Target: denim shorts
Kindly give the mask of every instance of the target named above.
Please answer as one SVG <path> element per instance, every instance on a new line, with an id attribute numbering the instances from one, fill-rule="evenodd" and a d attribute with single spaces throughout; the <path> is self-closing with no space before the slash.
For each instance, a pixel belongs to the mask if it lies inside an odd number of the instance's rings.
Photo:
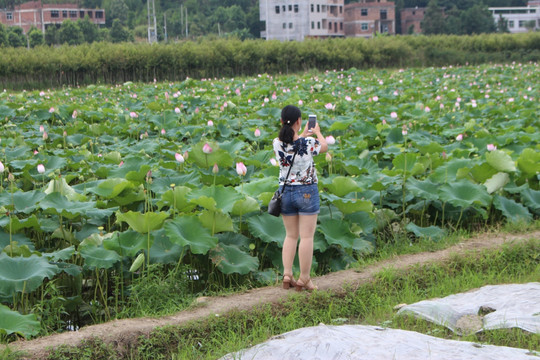
<path id="1" fill-rule="evenodd" d="M 320 213 L 320 204 L 319 193 L 317 184 L 312 184 L 308 185 L 288 185 L 286 186 L 282 196 L 282 215 L 286 216 L 303 215 L 314 215 Z M 282 190 L 283 186 L 280 187 Z"/>

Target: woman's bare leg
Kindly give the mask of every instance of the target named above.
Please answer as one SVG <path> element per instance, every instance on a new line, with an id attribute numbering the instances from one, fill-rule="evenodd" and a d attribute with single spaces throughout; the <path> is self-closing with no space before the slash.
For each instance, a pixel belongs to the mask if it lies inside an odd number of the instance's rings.
<path id="1" fill-rule="evenodd" d="M 300 243 L 298 253 L 299 251 L 299 257 L 300 267 L 301 273 L 299 278 L 304 282 L 310 278 L 310 274 L 312 262 L 313 254 L 313 245 L 314 235 L 317 223 L 317 219 L 318 215 L 317 214 L 313 215 L 299 215 L 299 227 Z"/>
<path id="2" fill-rule="evenodd" d="M 297 243 L 299 235 L 299 216 L 298 215 L 294 216 L 282 216 L 283 221 L 286 231 L 286 235 L 283 246 L 282 253 L 282 261 L 284 270 L 283 274 L 289 275 L 293 275 L 293 271 L 292 268 L 296 251 Z"/>

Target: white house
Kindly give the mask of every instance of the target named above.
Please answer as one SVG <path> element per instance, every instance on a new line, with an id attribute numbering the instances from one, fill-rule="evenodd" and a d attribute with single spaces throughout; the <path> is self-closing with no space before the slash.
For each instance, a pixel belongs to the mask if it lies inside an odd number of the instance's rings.
<path id="1" fill-rule="evenodd" d="M 344 37 L 344 0 L 260 0 L 259 4 L 260 8 L 260 19 L 263 24 L 263 31 L 261 31 L 261 37 L 268 40 L 276 39 L 282 41 L 289 41 L 293 40 L 300 41 L 308 37 L 318 38 L 337 37 Z"/>
<path id="2" fill-rule="evenodd" d="M 494 21 L 497 23 L 501 16 L 508 22 L 508 28 L 511 33 L 519 33 L 528 31 L 526 24 L 529 22 L 534 22 L 534 29 L 540 29 L 540 1 L 529 1 L 527 7 L 490 7 L 489 9 L 494 17 Z"/>

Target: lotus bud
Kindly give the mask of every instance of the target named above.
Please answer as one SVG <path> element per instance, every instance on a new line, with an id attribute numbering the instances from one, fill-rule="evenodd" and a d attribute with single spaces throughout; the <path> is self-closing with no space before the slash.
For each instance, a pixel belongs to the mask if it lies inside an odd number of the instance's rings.
<path id="1" fill-rule="evenodd" d="M 207 125 L 207 126 L 212 127 L 214 124 L 212 120 L 208 120 Z"/>
<path id="2" fill-rule="evenodd" d="M 138 114 L 135 112 L 130 112 L 130 117 L 133 118 L 138 118 Z"/>
<path id="3" fill-rule="evenodd" d="M 462 134 L 458 134 L 456 137 L 457 142 L 458 141 L 462 141 L 463 137 L 463 135 Z"/>
<path id="4" fill-rule="evenodd" d="M 78 114 L 77 110 L 74 110 L 72 114 L 72 118 L 75 119 L 77 118 Z"/>
<path id="5" fill-rule="evenodd" d="M 153 171 L 149 170 L 146 175 L 146 180 L 148 183 L 152 183 L 152 172 Z"/>
<path id="6" fill-rule="evenodd" d="M 443 151 L 442 153 L 442 157 L 445 161 L 447 159 L 447 155 L 445 151 Z"/>
<path id="7" fill-rule="evenodd" d="M 327 162 L 331 162 L 332 161 L 332 157 L 330 153 L 327 153 L 326 156 L 326 160 Z"/>
<path id="8" fill-rule="evenodd" d="M 326 141 L 328 145 L 334 145 L 336 141 L 334 137 L 331 135 L 330 135 L 326 137 Z"/>
<path id="9" fill-rule="evenodd" d="M 274 166 L 278 166 L 278 163 L 276 159 L 275 158 L 271 158 L 270 161 L 270 163 Z"/>
<path id="10" fill-rule="evenodd" d="M 132 265 L 129 270 L 131 272 L 135 272 L 143 265 L 145 261 L 145 257 L 144 253 L 140 253 L 134 261 Z"/>
<path id="11" fill-rule="evenodd" d="M 183 155 L 184 160 L 187 160 L 189 156 L 189 155 L 188 151 L 185 151 Z"/>
<path id="12" fill-rule="evenodd" d="M 492 144 L 488 144 L 487 146 L 487 150 L 489 151 L 493 151 L 497 149 L 497 147 L 496 146 Z"/>
<path id="13" fill-rule="evenodd" d="M 213 173 L 216 174 L 219 172 L 219 168 L 217 164 L 218 163 L 215 163 L 212 170 Z"/>
<path id="14" fill-rule="evenodd" d="M 241 162 L 237 163 L 236 164 L 236 171 L 239 176 L 245 176 L 247 172 L 247 169 L 245 165 Z"/>
<path id="15" fill-rule="evenodd" d="M 391 112 L 390 116 L 394 119 L 398 117 L 397 113 L 395 112 Z"/>
<path id="16" fill-rule="evenodd" d="M 161 135 L 165 135 L 166 133 L 166 131 L 163 127 L 161 130 Z"/>
<path id="17" fill-rule="evenodd" d="M 15 179 L 13 174 L 11 173 L 9 173 L 8 176 L 8 181 L 13 182 Z"/>
<path id="18" fill-rule="evenodd" d="M 202 149 L 205 154 L 209 154 L 212 153 L 213 150 L 208 143 L 205 143 L 205 144 Z"/>
<path id="19" fill-rule="evenodd" d="M 37 167 L 37 169 L 38 173 L 43 174 L 45 172 L 45 168 L 43 164 L 39 164 Z"/>
<path id="20" fill-rule="evenodd" d="M 39 131 L 43 133 L 44 131 L 44 127 L 45 126 L 41 125 L 40 124 Z"/>
<path id="21" fill-rule="evenodd" d="M 182 111 L 177 107 L 175 107 L 174 111 L 177 115 L 178 114 Z"/>
<path id="22" fill-rule="evenodd" d="M 180 163 L 184 163 L 184 157 L 179 153 L 175 153 L 175 157 L 176 161 Z"/>
<path id="23" fill-rule="evenodd" d="M 52 107 L 49 109 L 49 113 L 53 113 L 55 111 L 54 107 Z"/>
<path id="24" fill-rule="evenodd" d="M 63 137 L 67 137 L 67 133 L 64 129 L 63 133 Z"/>
<path id="25" fill-rule="evenodd" d="M 5 169 L 4 165 L 0 160 L 0 173 L 3 173 Z"/>
<path id="26" fill-rule="evenodd" d="M 260 137 L 261 135 L 261 133 L 259 129 L 257 128 L 254 132 L 254 136 L 256 137 Z"/>

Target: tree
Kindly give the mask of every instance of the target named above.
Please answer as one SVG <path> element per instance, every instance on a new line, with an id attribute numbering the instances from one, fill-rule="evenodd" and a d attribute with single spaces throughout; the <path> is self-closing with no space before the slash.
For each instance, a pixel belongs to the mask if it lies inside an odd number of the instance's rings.
<path id="1" fill-rule="evenodd" d="M 496 31 L 496 27 L 492 15 L 487 6 L 478 3 L 468 9 L 463 11 L 461 15 L 461 25 L 464 33 L 468 35 L 474 34 L 489 33 Z"/>
<path id="2" fill-rule="evenodd" d="M 431 34 L 440 34 L 444 33 L 445 29 L 444 30 L 445 25 L 444 16 L 442 11 L 438 4 L 437 0 L 430 0 L 425 13 L 424 19 L 421 23 L 423 33 L 430 35 Z"/>
<path id="3" fill-rule="evenodd" d="M 14 26 L 15 27 L 10 27 L 8 30 L 8 42 L 10 46 L 15 47 L 23 47 L 27 45 L 26 38 L 23 32 L 22 28 Z"/>
<path id="4" fill-rule="evenodd" d="M 128 19 L 128 15 L 129 9 L 124 0 L 112 0 L 110 4 L 110 8 L 107 14 L 108 14 L 107 19 L 113 21 L 116 19 L 120 20 L 120 24 L 122 25 L 126 25 Z"/>
<path id="5" fill-rule="evenodd" d="M 534 30 L 536 26 L 536 21 L 534 20 L 528 20 L 530 21 L 526 21 L 524 25 L 527 30 L 530 31 L 534 31 Z"/>
<path id="6" fill-rule="evenodd" d="M 450 34 L 459 35 L 463 34 L 461 12 L 458 8 L 454 6 L 446 14 L 447 16 L 445 20 L 445 33 Z"/>
<path id="7" fill-rule="evenodd" d="M 110 38 L 112 42 L 117 43 L 122 42 L 131 41 L 133 38 L 132 34 L 124 27 L 121 25 L 121 21 L 118 19 L 114 19 L 110 31 Z"/>
<path id="8" fill-rule="evenodd" d="M 497 32 L 504 33 L 509 33 L 508 20 L 503 17 L 502 14 L 499 14 L 499 18 L 497 21 Z"/>
<path id="9" fill-rule="evenodd" d="M 8 37 L 7 31 L 5 26 L 4 25 L 0 23 L 0 47 L 2 47 L 9 46 Z"/>
<path id="10" fill-rule="evenodd" d="M 56 24 L 51 24 L 46 28 L 45 37 L 45 44 L 49 45 L 53 45 L 58 44 L 58 29 Z"/>
<path id="11" fill-rule="evenodd" d="M 62 25 L 58 31 L 58 40 L 61 45 L 66 43 L 70 45 L 76 45 L 84 43 L 84 36 L 81 30 L 76 23 L 68 19 L 68 20 L 63 21 Z"/>
<path id="12" fill-rule="evenodd" d="M 92 43 L 99 40 L 99 32 L 98 28 L 95 24 L 91 22 L 87 14 L 84 19 L 81 19 L 77 20 L 77 25 L 82 32 L 83 34 L 84 41 L 88 43 Z"/>
<path id="13" fill-rule="evenodd" d="M 30 47 L 33 47 L 37 46 L 45 44 L 44 43 L 44 39 L 43 34 L 41 31 L 34 27 L 33 27 L 29 29 L 28 35 Z"/>

